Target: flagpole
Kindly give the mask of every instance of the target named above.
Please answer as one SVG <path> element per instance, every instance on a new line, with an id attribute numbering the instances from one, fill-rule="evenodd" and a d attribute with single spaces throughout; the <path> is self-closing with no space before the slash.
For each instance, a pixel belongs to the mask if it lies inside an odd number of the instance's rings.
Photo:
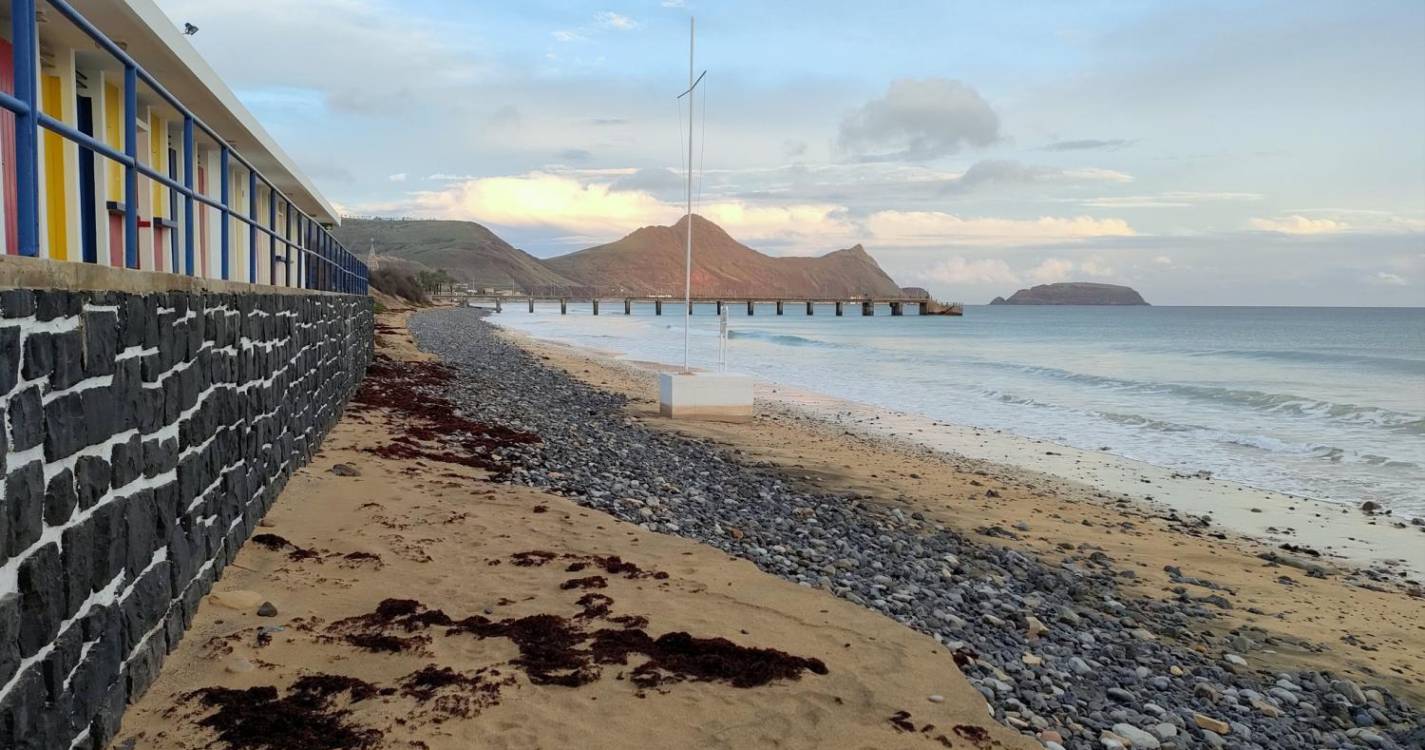
<path id="1" fill-rule="evenodd" d="M 695 86 L 694 68 L 695 19 L 690 17 L 689 80 L 689 128 L 687 174 L 687 237 L 685 259 L 685 303 L 683 307 L 684 317 L 684 372 L 690 372 L 690 360 L 689 356 L 690 340 L 691 294 L 691 259 L 693 236 L 692 191 L 693 163 L 694 105 L 694 97 L 690 91 Z"/>

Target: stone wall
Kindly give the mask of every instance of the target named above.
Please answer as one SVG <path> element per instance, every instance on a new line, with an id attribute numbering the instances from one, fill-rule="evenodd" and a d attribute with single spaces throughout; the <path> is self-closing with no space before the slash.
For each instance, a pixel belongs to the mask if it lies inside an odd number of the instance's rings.
<path id="1" fill-rule="evenodd" d="M 126 704 L 150 686 L 166 653 L 176 647 L 204 596 L 296 469 L 306 463 L 358 384 L 372 355 L 372 314 L 370 298 L 340 295 L 73 292 L 0 290 L 0 639 L 0 748 L 101 748 L 114 734 Z"/>

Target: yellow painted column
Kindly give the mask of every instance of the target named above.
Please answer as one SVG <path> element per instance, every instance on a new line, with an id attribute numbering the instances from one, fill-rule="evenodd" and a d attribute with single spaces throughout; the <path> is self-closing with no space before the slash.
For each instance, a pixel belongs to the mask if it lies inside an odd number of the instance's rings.
<path id="1" fill-rule="evenodd" d="M 67 260 L 69 256 L 68 227 L 67 216 L 68 208 L 64 153 L 64 138 L 46 128 L 41 128 L 44 142 L 43 159 L 48 257 L 58 260 Z M 42 78 L 41 95 L 41 110 L 58 120 L 63 118 L 62 84 L 59 76 L 44 74 Z"/>

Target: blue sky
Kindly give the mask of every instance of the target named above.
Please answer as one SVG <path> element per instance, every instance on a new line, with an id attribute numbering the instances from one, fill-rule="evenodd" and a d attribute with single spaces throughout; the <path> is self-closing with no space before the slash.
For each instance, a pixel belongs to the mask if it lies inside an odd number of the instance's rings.
<path id="1" fill-rule="evenodd" d="M 1035 283 L 1065 280 L 1127 282 L 1161 304 L 1425 304 L 1425 4 L 1414 2 L 1031 3 L 790 2 L 486 3 L 367 0 L 158 0 L 174 21 L 201 27 L 193 42 L 330 198 L 352 214 L 457 218 L 479 221 L 535 255 L 548 256 L 611 240 L 644 224 L 671 223 L 681 212 L 681 119 L 672 97 L 686 85 L 687 17 L 698 17 L 699 68 L 708 68 L 700 209 L 748 244 L 773 254 L 819 254 L 861 242 L 902 284 L 927 286 L 941 297 L 977 302 Z"/>

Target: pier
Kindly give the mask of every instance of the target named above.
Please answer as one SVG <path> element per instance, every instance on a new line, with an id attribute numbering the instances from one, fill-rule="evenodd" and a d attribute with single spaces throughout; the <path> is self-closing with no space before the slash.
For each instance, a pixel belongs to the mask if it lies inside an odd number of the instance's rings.
<path id="1" fill-rule="evenodd" d="M 689 304 L 689 314 L 699 304 L 714 305 L 718 315 L 729 305 L 744 304 L 747 316 L 756 316 L 758 305 L 773 305 L 776 316 L 783 316 L 789 305 L 794 310 L 801 304 L 807 316 L 814 316 L 816 305 L 831 305 L 836 317 L 843 317 L 847 305 L 859 305 L 863 317 L 875 316 L 878 305 L 888 308 L 892 317 L 903 316 L 907 308 L 914 308 L 920 316 L 946 315 L 963 316 L 963 306 L 959 303 L 942 304 L 931 299 L 914 297 L 852 298 L 741 296 L 720 296 L 716 297 L 693 297 Z M 666 302 L 676 313 L 680 300 L 676 298 L 656 296 L 598 295 L 534 295 L 457 292 L 438 292 L 430 295 L 432 300 L 465 305 L 478 302 L 492 304 L 496 312 L 503 312 L 503 306 L 524 304 L 530 313 L 534 312 L 536 303 L 558 303 L 561 314 L 568 314 L 570 303 L 589 304 L 593 315 L 600 315 L 601 302 L 622 301 L 623 315 L 631 315 L 636 305 L 652 305 L 655 315 L 663 315 Z"/>

